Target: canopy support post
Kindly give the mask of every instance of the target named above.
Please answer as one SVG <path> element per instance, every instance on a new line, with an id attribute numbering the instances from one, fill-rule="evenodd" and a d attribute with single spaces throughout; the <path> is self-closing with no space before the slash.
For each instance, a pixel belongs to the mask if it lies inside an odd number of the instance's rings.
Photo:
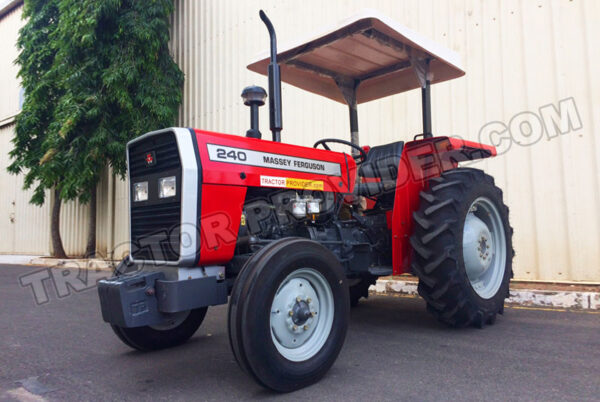
<path id="1" fill-rule="evenodd" d="M 431 89 L 430 91 L 431 78 L 429 70 L 430 60 L 429 58 L 425 59 L 418 59 L 413 57 L 411 60 L 411 64 L 413 65 L 413 69 L 421 86 L 422 104 L 423 137 L 424 138 L 429 138 L 433 137 L 432 130 L 431 105 Z"/>
<path id="2" fill-rule="evenodd" d="M 358 145 L 359 143 L 359 135 L 358 122 L 357 105 L 355 101 L 354 103 L 348 105 L 349 111 L 350 125 L 351 143 Z M 353 149 L 353 153 L 359 152 Z"/>
<path id="3" fill-rule="evenodd" d="M 358 119 L 356 95 L 357 89 L 361 81 L 347 78 L 345 77 L 337 77 L 335 81 L 341 92 L 348 106 L 349 111 L 351 144 L 352 143 L 359 146 L 359 136 Z M 352 153 L 354 155 L 358 155 L 358 151 L 353 148 Z"/>
<path id="4" fill-rule="evenodd" d="M 424 87 L 421 88 L 422 96 L 422 108 L 423 130 L 424 138 L 428 138 L 433 137 L 432 130 L 431 104 L 430 80 L 427 79 Z"/>

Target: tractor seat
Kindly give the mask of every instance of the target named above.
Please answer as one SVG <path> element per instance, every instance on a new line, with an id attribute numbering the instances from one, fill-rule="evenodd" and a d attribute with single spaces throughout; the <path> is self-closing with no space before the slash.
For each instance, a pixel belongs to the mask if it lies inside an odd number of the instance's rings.
<path id="1" fill-rule="evenodd" d="M 398 174 L 398 169 L 404 145 L 404 141 L 400 141 L 392 143 L 373 147 L 369 150 L 366 160 L 360 166 L 358 172 L 359 178 L 377 178 L 381 180 L 377 182 L 373 182 L 357 183 L 357 189 L 358 195 L 366 196 L 370 197 L 377 196 L 385 192 L 393 190 L 395 187 Z"/>

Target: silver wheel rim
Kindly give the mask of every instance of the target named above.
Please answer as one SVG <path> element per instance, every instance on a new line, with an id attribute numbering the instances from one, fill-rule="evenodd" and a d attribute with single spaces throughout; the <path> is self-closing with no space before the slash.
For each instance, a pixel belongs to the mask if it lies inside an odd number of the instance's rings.
<path id="1" fill-rule="evenodd" d="M 168 314 L 167 319 L 163 323 L 155 325 L 150 326 L 150 328 L 160 331 L 165 331 L 173 329 L 177 327 L 183 323 L 188 317 L 191 311 L 191 310 L 174 313 Z"/>
<path id="2" fill-rule="evenodd" d="M 270 318 L 270 324 L 272 340 L 278 351 L 283 357 L 291 361 L 299 362 L 308 360 L 319 352 L 327 340 L 331 332 L 334 315 L 334 302 L 333 293 L 327 280 L 321 273 L 311 268 L 300 268 L 288 275 L 279 287 L 272 302 Z"/>
<path id="3" fill-rule="evenodd" d="M 471 205 L 465 221 L 463 232 L 463 258 L 467 275 L 472 287 L 479 296 L 484 299 L 489 299 L 496 295 L 501 285 L 506 265 L 506 243 L 504 227 L 500 214 L 495 204 L 485 197 L 478 197 Z"/>

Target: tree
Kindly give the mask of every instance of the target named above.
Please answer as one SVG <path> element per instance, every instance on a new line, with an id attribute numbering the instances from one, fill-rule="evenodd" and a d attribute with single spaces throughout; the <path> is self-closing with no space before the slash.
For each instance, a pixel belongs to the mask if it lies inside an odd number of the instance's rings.
<path id="1" fill-rule="evenodd" d="M 55 55 L 47 73 L 61 92 L 56 99 L 51 119 L 45 127 L 50 128 L 48 138 L 56 138 L 53 152 L 41 166 L 58 164 L 62 166 L 58 193 L 62 200 L 78 199 L 92 204 L 90 220 L 87 255 L 95 254 L 96 189 L 100 176 L 108 164 L 122 178 L 126 171 L 125 146 L 128 141 L 147 131 L 173 125 L 181 99 L 183 74 L 169 54 L 169 17 L 174 7 L 170 0 L 58 0 L 58 15 L 56 29 L 50 36 L 51 48 L 55 50 Z"/>
<path id="2" fill-rule="evenodd" d="M 53 39 L 56 35 L 59 19 L 58 0 L 30 0 L 25 2 L 23 16 L 27 21 L 20 33 L 17 45 L 21 50 L 16 62 L 20 66 L 19 77 L 26 94 L 21 113 L 17 116 L 15 133 L 10 157 L 13 159 L 7 170 L 15 175 L 24 172 L 24 188 L 29 189 L 35 186 L 31 200 L 32 204 L 41 205 L 45 202 L 46 190 L 54 189 L 51 225 L 51 235 L 54 255 L 61 258 L 66 257 L 60 236 L 59 228 L 61 199 L 61 177 L 66 162 L 63 155 L 57 152 L 63 141 L 57 134 L 58 125 L 54 118 L 56 104 L 64 93 L 58 84 L 53 67 L 56 55 L 56 49 Z"/>

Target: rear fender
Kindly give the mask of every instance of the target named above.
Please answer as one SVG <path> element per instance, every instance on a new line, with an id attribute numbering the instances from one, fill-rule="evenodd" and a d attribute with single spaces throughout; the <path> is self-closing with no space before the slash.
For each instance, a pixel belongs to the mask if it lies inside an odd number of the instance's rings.
<path id="1" fill-rule="evenodd" d="M 446 137 L 434 137 L 405 143 L 398 171 L 391 225 L 392 234 L 393 274 L 397 275 L 410 272 L 411 256 L 411 247 L 409 243 L 409 238 L 413 230 L 413 222 L 412 215 L 419 207 L 419 193 L 428 188 L 428 182 L 431 178 L 438 177 L 444 172 L 458 167 L 459 162 L 480 159 L 497 155 L 495 147 L 461 139 Z"/>

